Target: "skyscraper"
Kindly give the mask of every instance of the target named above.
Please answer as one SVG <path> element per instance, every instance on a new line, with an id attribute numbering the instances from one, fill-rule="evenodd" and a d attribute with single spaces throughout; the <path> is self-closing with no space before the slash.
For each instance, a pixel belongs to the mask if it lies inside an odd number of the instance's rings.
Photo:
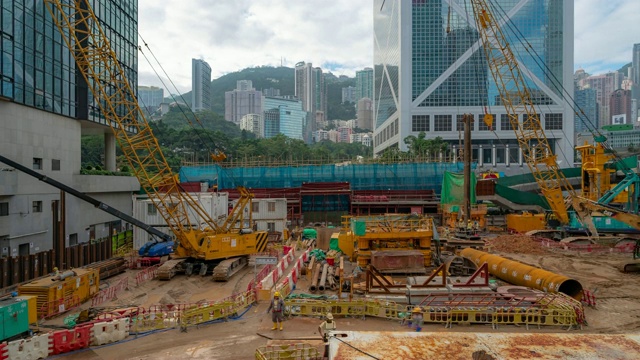
<path id="1" fill-rule="evenodd" d="M 632 90 L 632 100 L 635 100 L 635 109 L 632 109 L 632 114 L 633 112 L 637 118 L 638 110 L 640 107 L 640 43 L 636 43 L 633 47 L 632 62 L 632 83 L 633 81 Z M 633 119 L 633 122 L 637 121 L 637 119 Z"/>
<path id="2" fill-rule="evenodd" d="M 164 97 L 164 93 L 162 88 L 157 87 L 153 86 L 138 86 L 138 98 L 140 106 L 147 109 L 147 111 L 155 111 L 160 105 L 163 101 Z"/>
<path id="3" fill-rule="evenodd" d="M 490 75 L 469 0 L 454 2 L 444 0 L 409 1 L 405 0 L 393 1 L 375 0 L 373 5 L 374 17 L 374 154 L 380 154 L 387 148 L 407 149 L 404 138 L 426 131 L 428 138 L 441 137 L 453 147 L 458 144 L 462 115 L 466 113 L 474 116 L 473 137 L 474 159 L 481 163 L 506 164 L 508 158 L 512 164 L 520 158 L 518 143 L 499 99 L 498 88 Z M 542 124 L 551 146 L 565 164 L 573 163 L 573 112 L 557 82 L 569 93 L 573 93 L 573 2 L 524 0 L 517 2 L 510 0 L 493 0 L 500 11 L 494 14 L 501 22 L 507 15 L 509 20 L 503 28 L 508 40 L 521 65 L 526 83 L 538 107 Z M 513 33 L 514 26 L 540 57 L 534 59 Z M 485 111 L 494 115 L 495 122 L 490 126 L 482 121 Z M 551 70 L 541 69 L 537 64 L 542 59 Z"/>
<path id="4" fill-rule="evenodd" d="M 203 60 L 194 58 L 192 61 L 192 107 L 191 105 L 193 111 L 207 110 L 211 108 L 211 68 L 208 63 Z"/>
<path id="5" fill-rule="evenodd" d="M 263 110 L 262 103 L 262 92 L 255 89 L 252 85 L 252 81 L 248 80 L 239 80 L 235 89 L 231 91 L 225 92 L 225 120 L 233 122 L 239 125 L 243 117 L 248 114 L 262 114 Z"/>
<path id="6" fill-rule="evenodd" d="M 104 177 L 81 174 L 82 160 L 110 171 L 116 171 L 116 139 L 93 98 L 68 49 L 60 39 L 60 35 L 42 1 L 5 1 L 0 4 L 2 16 L 1 69 L 0 132 L 0 154 L 98 199 L 108 199 L 109 204 L 130 215 L 132 207 L 131 193 L 139 190 L 138 180 L 130 176 L 111 176 L 107 182 Z M 0 209 L 0 256 L 28 255 L 51 249 L 64 258 L 64 247 L 111 235 L 113 231 L 121 231 L 124 226 L 120 220 L 74 197 L 61 195 L 59 191 L 0 163 Z M 137 0 L 90 0 L 90 5 L 95 9 L 102 28 L 109 28 L 108 36 L 132 89 L 137 89 Z M 95 158 L 83 158 L 80 139 L 84 135 L 99 135 L 104 137 L 104 153 Z M 55 265 L 61 268 L 65 265 L 59 257 Z"/>
<path id="7" fill-rule="evenodd" d="M 582 80 L 583 88 L 588 88 L 596 90 L 596 99 L 599 106 L 599 122 L 600 126 L 609 125 L 611 124 L 611 118 L 610 99 L 611 95 L 615 90 L 619 89 L 624 77 L 623 74 L 615 71 L 606 74 L 590 76 Z"/>
<path id="8" fill-rule="evenodd" d="M 265 129 L 264 134 L 265 138 L 270 138 L 275 136 L 280 133 L 285 135 L 291 139 L 304 140 L 304 131 L 307 125 L 308 119 L 308 113 L 303 110 L 302 101 L 294 99 L 287 99 L 280 97 L 264 97 L 264 125 Z"/>
<path id="9" fill-rule="evenodd" d="M 373 75 L 374 73 L 373 68 L 367 67 L 362 70 L 356 72 L 356 102 L 362 98 L 366 98 L 373 99 Z"/>
<path id="10" fill-rule="evenodd" d="M 309 113 L 312 119 L 325 119 L 327 112 L 327 101 L 325 75 L 320 67 L 314 68 L 311 63 L 300 62 L 295 65 L 295 96 L 302 101 L 302 106 L 303 110 Z M 315 128 L 315 121 L 308 122 L 308 127 L 305 131 L 305 141 L 312 142 L 311 135 Z"/>
<path id="11" fill-rule="evenodd" d="M 576 109 L 577 112 L 575 120 L 575 134 L 599 128 L 599 117 L 597 100 L 597 94 L 596 90 L 587 88 L 588 89 L 576 89 L 574 99 L 575 97 Z M 580 143 L 575 145 L 581 145 Z"/>

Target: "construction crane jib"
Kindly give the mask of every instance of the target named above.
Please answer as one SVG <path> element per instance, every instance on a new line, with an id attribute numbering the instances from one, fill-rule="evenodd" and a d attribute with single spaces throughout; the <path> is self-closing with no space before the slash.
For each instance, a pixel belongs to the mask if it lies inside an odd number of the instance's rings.
<path id="1" fill-rule="evenodd" d="M 556 157 L 542 128 L 540 117 L 535 108 L 518 63 L 505 37 L 499 24 L 485 0 L 471 0 L 475 20 L 490 71 L 497 87 L 511 126 L 514 130 L 525 161 L 553 212 L 560 222 L 565 224 L 569 222 L 568 208 L 570 199 L 577 195 L 575 191 L 559 168 Z M 563 196 L 563 189 L 569 193 L 569 197 L 566 201 Z"/>
<path id="2" fill-rule="evenodd" d="M 196 199 L 181 190 L 179 182 L 161 151 L 160 147 L 136 99 L 136 94 L 127 78 L 126 74 L 95 14 L 86 0 L 43 0 L 54 22 L 94 97 L 95 103 L 116 136 L 116 140 L 136 177 L 154 205 L 177 237 L 177 241 L 184 251 L 178 256 L 191 256 L 201 251 L 200 247 L 206 238 L 212 239 L 219 235 L 224 235 L 238 229 L 238 217 L 234 216 L 222 225 L 218 225 Z M 244 200 L 237 203 L 245 207 L 250 201 L 251 195 L 243 189 Z"/>

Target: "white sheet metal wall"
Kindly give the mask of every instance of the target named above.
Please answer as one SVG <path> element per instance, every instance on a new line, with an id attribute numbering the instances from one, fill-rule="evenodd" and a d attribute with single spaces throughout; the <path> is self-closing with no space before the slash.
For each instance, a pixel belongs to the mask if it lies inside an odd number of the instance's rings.
<path id="1" fill-rule="evenodd" d="M 133 203 L 133 216 L 146 224 L 151 225 L 168 234 L 172 234 L 166 222 L 154 208 L 151 201 L 145 196 L 135 196 Z M 223 222 L 226 218 L 228 214 L 228 193 L 214 193 L 207 192 L 203 193 L 192 193 L 191 196 L 197 200 L 210 215 L 211 217 L 219 222 Z M 144 230 L 134 227 L 133 233 L 134 247 L 137 250 L 150 240 L 150 235 Z M 199 223 L 201 219 L 192 211 L 189 211 L 189 219 L 194 223 Z"/>
<path id="2" fill-rule="evenodd" d="M 263 230 L 265 231 L 270 230 L 270 225 L 272 230 L 282 232 L 286 226 L 287 220 L 287 203 L 285 198 L 271 198 L 267 199 L 253 199 L 253 203 L 258 205 L 253 205 L 253 210 L 259 210 L 253 212 L 252 216 L 258 230 Z"/>

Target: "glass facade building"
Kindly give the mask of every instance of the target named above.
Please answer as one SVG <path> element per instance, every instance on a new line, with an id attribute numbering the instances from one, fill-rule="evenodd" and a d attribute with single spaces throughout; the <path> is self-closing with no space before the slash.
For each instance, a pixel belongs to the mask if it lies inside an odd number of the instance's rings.
<path id="1" fill-rule="evenodd" d="M 307 125 L 308 113 L 303 110 L 302 102 L 298 100 L 294 100 L 274 97 L 264 97 L 264 124 L 265 128 L 264 133 L 265 138 L 271 138 L 281 133 L 292 139 L 303 140 L 303 130 Z"/>
<path id="2" fill-rule="evenodd" d="M 394 1 L 375 0 L 373 5 L 374 25 L 374 153 L 381 154 L 385 149 L 394 147 L 406 151 L 405 137 L 424 131 L 430 139 L 438 136 L 450 142 L 452 147 L 458 145 L 461 114 L 472 114 L 475 118 L 472 139 L 476 159 L 483 157 L 493 163 L 508 162 L 506 158 L 512 152 L 518 157 L 517 142 L 505 116 L 506 112 L 488 66 L 475 22 L 470 1 L 425 0 L 417 1 L 404 0 Z M 569 163 L 573 162 L 574 113 L 563 96 L 573 93 L 573 3 L 559 0 L 489 0 L 490 5 L 517 59 L 551 145 Z M 482 121 L 485 112 L 494 115 L 495 121 L 490 127 Z"/>
<path id="3" fill-rule="evenodd" d="M 192 59 L 192 110 L 194 111 L 207 110 L 211 108 L 211 68 L 208 63 L 203 60 L 197 59 Z"/>
<path id="4" fill-rule="evenodd" d="M 47 10 L 43 1 L 2 1 L 1 8 L 0 26 L 2 38 L 0 49 L 2 56 L 0 65 L 2 86 L 2 97 L 19 104 L 74 118 L 106 124 L 97 107 L 82 75 L 77 71 L 75 63 L 62 39 Z M 137 0 L 110 1 L 106 0 L 90 0 L 89 2 L 104 29 L 133 89 L 137 89 Z"/>
<path id="5" fill-rule="evenodd" d="M 363 98 L 373 99 L 373 69 L 368 67 L 356 72 L 356 91 L 355 89 L 356 102 Z"/>

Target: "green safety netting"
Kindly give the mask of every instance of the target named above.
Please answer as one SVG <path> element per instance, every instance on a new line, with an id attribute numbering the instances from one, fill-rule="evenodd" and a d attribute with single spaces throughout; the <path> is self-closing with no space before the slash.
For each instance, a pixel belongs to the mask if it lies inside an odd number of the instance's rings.
<path id="1" fill-rule="evenodd" d="M 443 178 L 441 196 L 441 204 L 464 204 L 464 175 L 460 173 L 444 172 Z M 471 173 L 470 195 L 471 199 L 470 200 L 473 205 L 476 201 L 476 186 L 477 180 L 474 172 Z"/>

